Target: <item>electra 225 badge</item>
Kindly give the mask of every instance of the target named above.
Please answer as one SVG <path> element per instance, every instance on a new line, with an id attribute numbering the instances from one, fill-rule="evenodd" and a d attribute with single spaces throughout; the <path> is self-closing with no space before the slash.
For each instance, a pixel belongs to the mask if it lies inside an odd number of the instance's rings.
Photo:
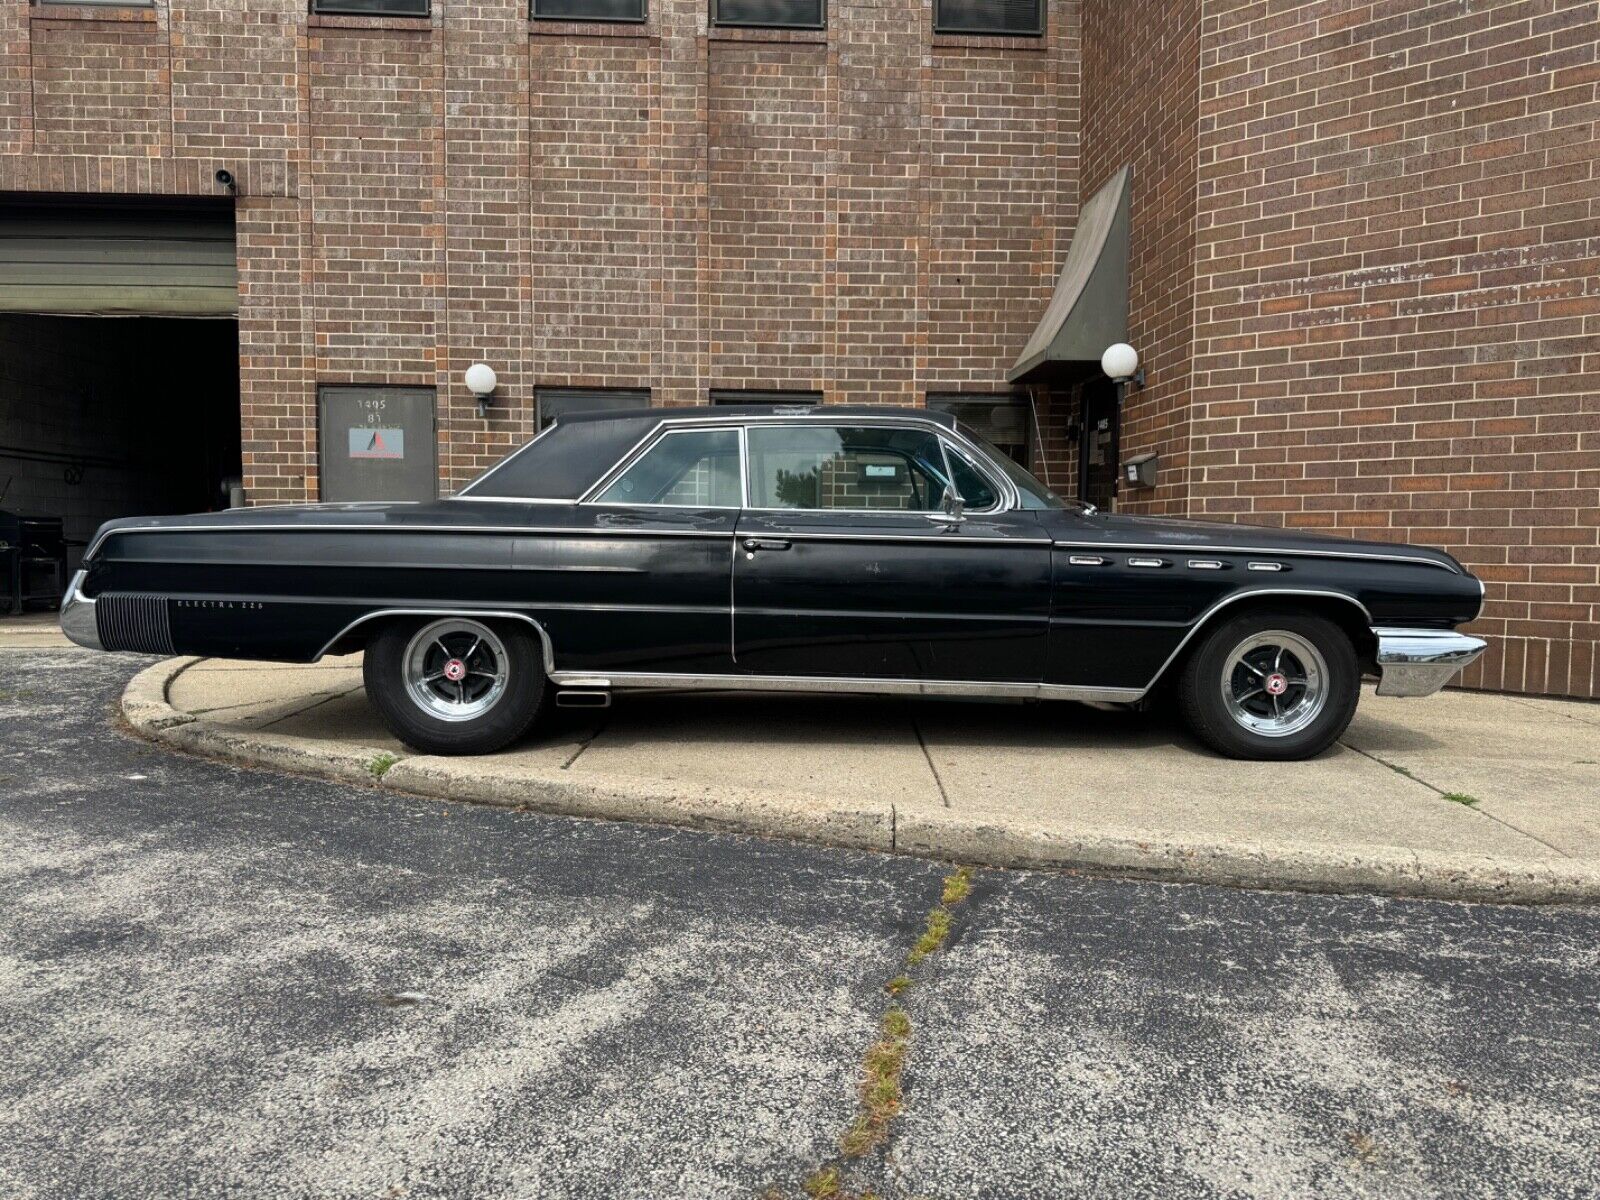
<path id="1" fill-rule="evenodd" d="M 175 607 L 193 609 L 227 609 L 258 610 L 266 607 L 264 602 L 244 600 L 180 600 L 174 601 Z"/>

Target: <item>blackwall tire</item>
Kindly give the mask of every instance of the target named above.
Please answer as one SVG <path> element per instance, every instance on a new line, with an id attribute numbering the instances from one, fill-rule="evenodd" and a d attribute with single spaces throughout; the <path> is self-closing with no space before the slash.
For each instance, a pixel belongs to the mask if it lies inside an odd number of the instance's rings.
<path id="1" fill-rule="evenodd" d="M 1348 728 L 1359 698 L 1360 668 L 1351 639 L 1338 625 L 1320 616 L 1291 610 L 1263 610 L 1243 614 L 1214 628 L 1187 660 L 1178 687 L 1180 709 L 1188 726 L 1206 745 L 1231 758 L 1275 761 L 1312 758 L 1332 745 Z"/>
<path id="2" fill-rule="evenodd" d="M 363 671 L 367 696 L 395 737 L 420 752 L 441 755 L 491 754 L 523 736 L 539 716 L 548 687 L 538 634 L 516 622 L 482 620 L 465 615 L 457 617 L 424 617 L 389 623 L 366 646 Z"/>

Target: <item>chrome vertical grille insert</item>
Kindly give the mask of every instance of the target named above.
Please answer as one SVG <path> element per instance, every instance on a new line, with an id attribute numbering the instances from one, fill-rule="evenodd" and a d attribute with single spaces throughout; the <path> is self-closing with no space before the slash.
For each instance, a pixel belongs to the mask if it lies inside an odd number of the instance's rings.
<path id="1" fill-rule="evenodd" d="M 172 637 L 168 598 L 163 595 L 107 592 L 96 597 L 95 608 L 99 638 L 105 650 L 171 655 L 175 653 Z"/>

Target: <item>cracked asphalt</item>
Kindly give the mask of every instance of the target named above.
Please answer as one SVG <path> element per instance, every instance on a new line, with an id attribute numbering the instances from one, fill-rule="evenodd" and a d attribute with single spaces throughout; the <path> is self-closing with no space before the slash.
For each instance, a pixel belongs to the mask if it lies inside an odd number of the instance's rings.
<path id="1" fill-rule="evenodd" d="M 884 1008 L 884 992 L 940 889 L 938 863 L 427 801 L 171 756 L 113 729 L 113 702 L 141 660 L 69 650 L 0 650 L 7 681 L 0 689 L 0 1195 L 8 1197 L 755 1197 L 772 1186 L 793 1197 L 853 1115 L 858 1064 Z M 1600 911 L 1276 894 L 984 870 L 946 948 L 927 962 L 906 1002 L 914 1024 L 903 1115 L 886 1156 L 855 1169 L 851 1183 L 899 1197 L 1600 1197 Z"/>

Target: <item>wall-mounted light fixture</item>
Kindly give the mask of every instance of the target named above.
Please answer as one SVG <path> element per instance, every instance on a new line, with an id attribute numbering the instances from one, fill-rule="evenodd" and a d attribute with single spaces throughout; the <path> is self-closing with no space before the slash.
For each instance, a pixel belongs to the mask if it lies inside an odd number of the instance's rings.
<path id="1" fill-rule="evenodd" d="M 1101 357 L 1102 369 L 1106 375 L 1119 384 L 1133 383 L 1137 387 L 1142 389 L 1145 384 L 1145 373 L 1139 366 L 1139 355 L 1133 347 L 1126 343 L 1116 343 L 1106 348 Z"/>
<path id="2" fill-rule="evenodd" d="M 486 417 L 491 397 L 497 386 L 497 374 L 487 363 L 477 362 L 468 367 L 464 375 L 465 386 L 474 394 L 478 407 L 479 417 Z"/>

